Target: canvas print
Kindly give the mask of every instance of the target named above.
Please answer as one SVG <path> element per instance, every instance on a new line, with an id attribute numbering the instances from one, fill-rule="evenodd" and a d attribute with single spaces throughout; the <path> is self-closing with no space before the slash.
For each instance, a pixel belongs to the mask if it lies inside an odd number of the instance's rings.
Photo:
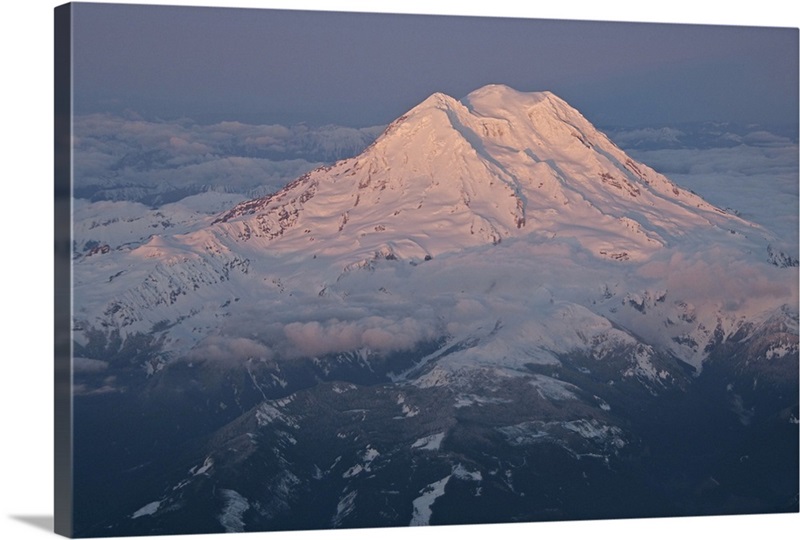
<path id="1" fill-rule="evenodd" d="M 56 8 L 56 250 L 56 529 L 66 536 L 95 537 L 798 512 L 798 29 L 75 3 Z"/>

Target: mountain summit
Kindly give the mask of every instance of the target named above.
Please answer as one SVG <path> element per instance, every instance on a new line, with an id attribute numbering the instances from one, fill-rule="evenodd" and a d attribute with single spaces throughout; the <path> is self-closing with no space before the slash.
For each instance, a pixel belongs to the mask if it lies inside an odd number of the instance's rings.
<path id="1" fill-rule="evenodd" d="M 228 236 L 242 240 L 261 239 L 276 251 L 361 255 L 382 251 L 403 258 L 420 258 L 533 233 L 544 239 L 555 235 L 571 237 L 596 256 L 617 259 L 640 259 L 695 228 L 722 225 L 737 228 L 745 224 L 626 155 L 571 106 L 550 92 L 522 93 L 502 85 L 488 85 L 459 100 L 437 92 L 390 124 L 383 134 L 360 155 L 308 173 L 275 194 L 239 204 L 215 220 Z"/>

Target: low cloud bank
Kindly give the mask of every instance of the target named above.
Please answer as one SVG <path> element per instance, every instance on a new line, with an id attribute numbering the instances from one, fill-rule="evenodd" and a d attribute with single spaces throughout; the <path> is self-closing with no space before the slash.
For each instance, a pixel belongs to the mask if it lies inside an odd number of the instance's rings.
<path id="1" fill-rule="evenodd" d="M 255 197 L 270 193 L 320 164 L 355 155 L 373 141 L 382 130 L 380 126 L 359 129 L 337 126 L 311 127 L 307 126 L 253 125 L 236 122 L 222 122 L 210 125 L 197 124 L 188 119 L 176 121 L 147 121 L 133 114 L 124 117 L 110 114 L 95 114 L 76 117 L 73 142 L 75 151 L 76 194 L 95 200 L 126 200 L 157 204 L 176 201 L 187 195 L 212 190 L 240 193 Z"/>
<path id="2" fill-rule="evenodd" d="M 273 351 L 265 345 L 252 339 L 241 337 L 232 337 L 216 335 L 204 339 L 193 348 L 187 356 L 187 361 L 208 361 L 220 363 L 229 363 L 238 364 L 250 359 L 267 360 L 273 358 Z"/>
<path id="3" fill-rule="evenodd" d="M 741 310 L 757 313 L 780 302 L 792 305 L 798 304 L 798 288 L 796 268 L 779 268 L 765 264 L 754 265 L 752 261 L 744 260 L 735 253 L 725 251 L 719 248 L 712 248 L 706 251 L 694 253 L 675 253 L 667 260 L 650 262 L 640 267 L 639 274 L 648 279 L 664 278 L 664 288 L 669 291 L 671 297 L 689 301 L 698 305 L 719 306 L 726 310 Z"/>
<path id="4" fill-rule="evenodd" d="M 324 321 L 294 322 L 283 327 L 288 356 L 318 356 L 330 353 L 366 348 L 376 352 L 387 353 L 412 349 L 420 343 L 437 337 L 431 326 L 421 321 L 408 317 L 398 320 L 394 320 L 379 316 L 371 316 L 355 321 L 340 321 L 335 319 Z"/>

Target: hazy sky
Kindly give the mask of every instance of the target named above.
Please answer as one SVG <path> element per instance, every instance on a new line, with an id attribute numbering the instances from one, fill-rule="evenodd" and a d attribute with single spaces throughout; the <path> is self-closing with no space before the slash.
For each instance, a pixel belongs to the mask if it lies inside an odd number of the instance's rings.
<path id="1" fill-rule="evenodd" d="M 77 113 L 134 111 L 152 119 L 186 117 L 202 122 L 230 120 L 264 123 L 332 123 L 360 126 L 388 123 L 436 90 L 459 98 L 487 83 L 503 83 L 523 91 L 550 90 L 563 97 L 595 123 L 628 125 L 703 120 L 767 123 L 797 122 L 798 112 L 798 30 L 793 29 L 431 16 L 306 12 L 247 9 L 75 4 L 74 33 L 75 101 Z"/>

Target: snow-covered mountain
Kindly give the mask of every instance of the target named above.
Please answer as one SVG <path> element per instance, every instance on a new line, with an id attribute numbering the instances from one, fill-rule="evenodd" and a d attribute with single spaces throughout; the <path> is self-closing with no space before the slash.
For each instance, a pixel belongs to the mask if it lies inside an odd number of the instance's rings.
<path id="1" fill-rule="evenodd" d="M 797 436 L 797 253 L 781 251 L 775 234 L 712 205 L 624 153 L 567 103 L 550 93 L 524 93 L 492 84 L 458 100 L 436 93 L 396 120 L 361 154 L 309 172 L 270 196 L 241 202 L 216 214 L 183 209 L 173 233 L 155 217 L 115 222 L 102 241 L 91 242 L 91 229 L 79 228 L 90 248 L 74 258 L 76 394 L 99 397 L 135 389 L 132 408 L 158 426 L 174 420 L 200 441 L 176 464 L 157 457 L 157 448 L 142 448 L 138 461 L 154 460 L 170 470 L 127 507 L 119 530 L 139 534 L 156 525 L 173 532 L 338 526 L 417 524 L 459 522 L 458 503 L 476 510 L 467 521 L 596 517 L 578 504 L 614 488 L 642 494 L 673 472 L 673 457 L 656 449 L 664 435 L 650 425 L 651 415 L 704 432 L 705 422 L 734 427 L 747 445 L 753 433 L 737 431 L 755 423 Z M 637 510 L 611 504 L 601 517 L 689 512 L 679 499 L 690 493 L 698 513 L 725 511 L 696 494 L 707 477 L 693 471 L 684 485 L 660 489 Z M 539 483 L 558 485 L 555 469 L 530 472 L 527 461 L 573 465 L 564 474 L 580 473 L 568 497 L 545 491 L 531 508 L 523 499 Z M 188 509 L 214 509 L 190 531 L 178 528 Z M 303 522 L 293 510 L 313 501 L 317 509 Z M 635 480 L 619 472 L 624 462 L 643 468 Z M 487 515 L 482 496 L 507 510 Z M 699 407 L 711 411 L 699 420 L 686 412 Z M 658 453 L 657 470 L 644 457 Z M 151 220 L 158 235 L 142 233 Z M 131 222 L 130 237 L 116 236 Z"/>
<path id="2" fill-rule="evenodd" d="M 572 237 L 595 256 L 619 259 L 641 259 L 694 229 L 711 226 L 747 228 L 746 224 L 679 187 L 651 169 L 631 159 L 568 104 L 549 92 L 522 94 L 500 84 L 477 89 L 460 102 L 437 92 L 390 125 L 381 137 L 361 155 L 309 173 L 276 194 L 240 204 L 218 218 L 226 234 L 235 238 L 275 240 L 270 247 L 276 251 L 364 254 L 387 250 L 402 258 L 422 257 L 531 234 L 543 239 L 558 235 Z"/>
<path id="3" fill-rule="evenodd" d="M 585 305 L 586 301 L 608 303 L 608 294 L 625 298 L 607 310 L 637 305 L 638 298 L 666 296 L 667 281 L 702 261 L 714 265 L 729 257 L 738 263 L 744 255 L 765 272 L 775 272 L 763 262 L 794 259 L 788 254 L 775 254 L 767 231 L 715 207 L 625 154 L 575 110 L 551 93 L 520 93 L 498 84 L 476 90 L 461 101 L 436 93 L 392 123 L 378 140 L 358 156 L 309 172 L 270 196 L 241 203 L 213 218 L 199 216 L 174 235 L 160 234 L 125 245 L 99 244 L 76 262 L 77 319 L 84 325 L 120 327 L 126 332 L 147 330 L 159 321 L 188 321 L 196 338 L 182 337 L 183 353 L 209 331 L 217 328 L 220 305 L 235 298 L 248 298 L 258 289 L 260 298 L 280 303 L 286 288 L 343 298 L 364 291 L 366 272 L 345 280 L 350 269 L 373 269 L 378 260 L 399 260 L 416 264 L 447 255 L 436 267 L 436 276 L 448 273 L 450 260 L 458 260 L 460 278 L 468 282 L 494 281 L 515 266 L 541 267 L 538 276 L 550 275 L 555 264 L 564 274 L 530 282 L 523 272 L 515 272 L 499 285 L 509 291 L 547 289 L 542 298 L 576 301 L 602 318 L 610 315 Z M 723 317 L 735 321 L 740 314 L 718 312 L 723 296 L 699 307 L 707 311 L 700 331 L 680 323 L 658 333 L 669 337 L 664 345 L 697 366 L 704 356 L 703 349 Z M 452 295 L 447 285 L 424 270 L 406 270 L 373 284 L 376 290 L 392 290 L 406 302 L 434 281 L 438 286 L 426 297 Z M 670 308 L 659 310 L 659 319 L 685 320 L 684 305 L 696 304 L 696 297 L 670 298 Z M 749 310 L 762 313 L 791 299 L 767 307 L 759 295 L 745 299 Z M 473 273 L 468 268 L 481 266 L 474 259 L 492 256 L 494 265 Z M 676 264 L 658 276 L 648 269 L 657 264 Z M 701 276 L 686 276 L 676 287 L 688 288 Z M 618 282 L 643 274 L 652 279 L 626 284 Z M 708 261 L 700 252 L 710 249 L 721 251 Z M 681 268 L 675 257 L 698 259 Z M 634 323 L 621 313 L 616 322 Z M 566 280 L 569 267 L 576 272 Z M 729 322 L 730 333 L 738 322 Z"/>

